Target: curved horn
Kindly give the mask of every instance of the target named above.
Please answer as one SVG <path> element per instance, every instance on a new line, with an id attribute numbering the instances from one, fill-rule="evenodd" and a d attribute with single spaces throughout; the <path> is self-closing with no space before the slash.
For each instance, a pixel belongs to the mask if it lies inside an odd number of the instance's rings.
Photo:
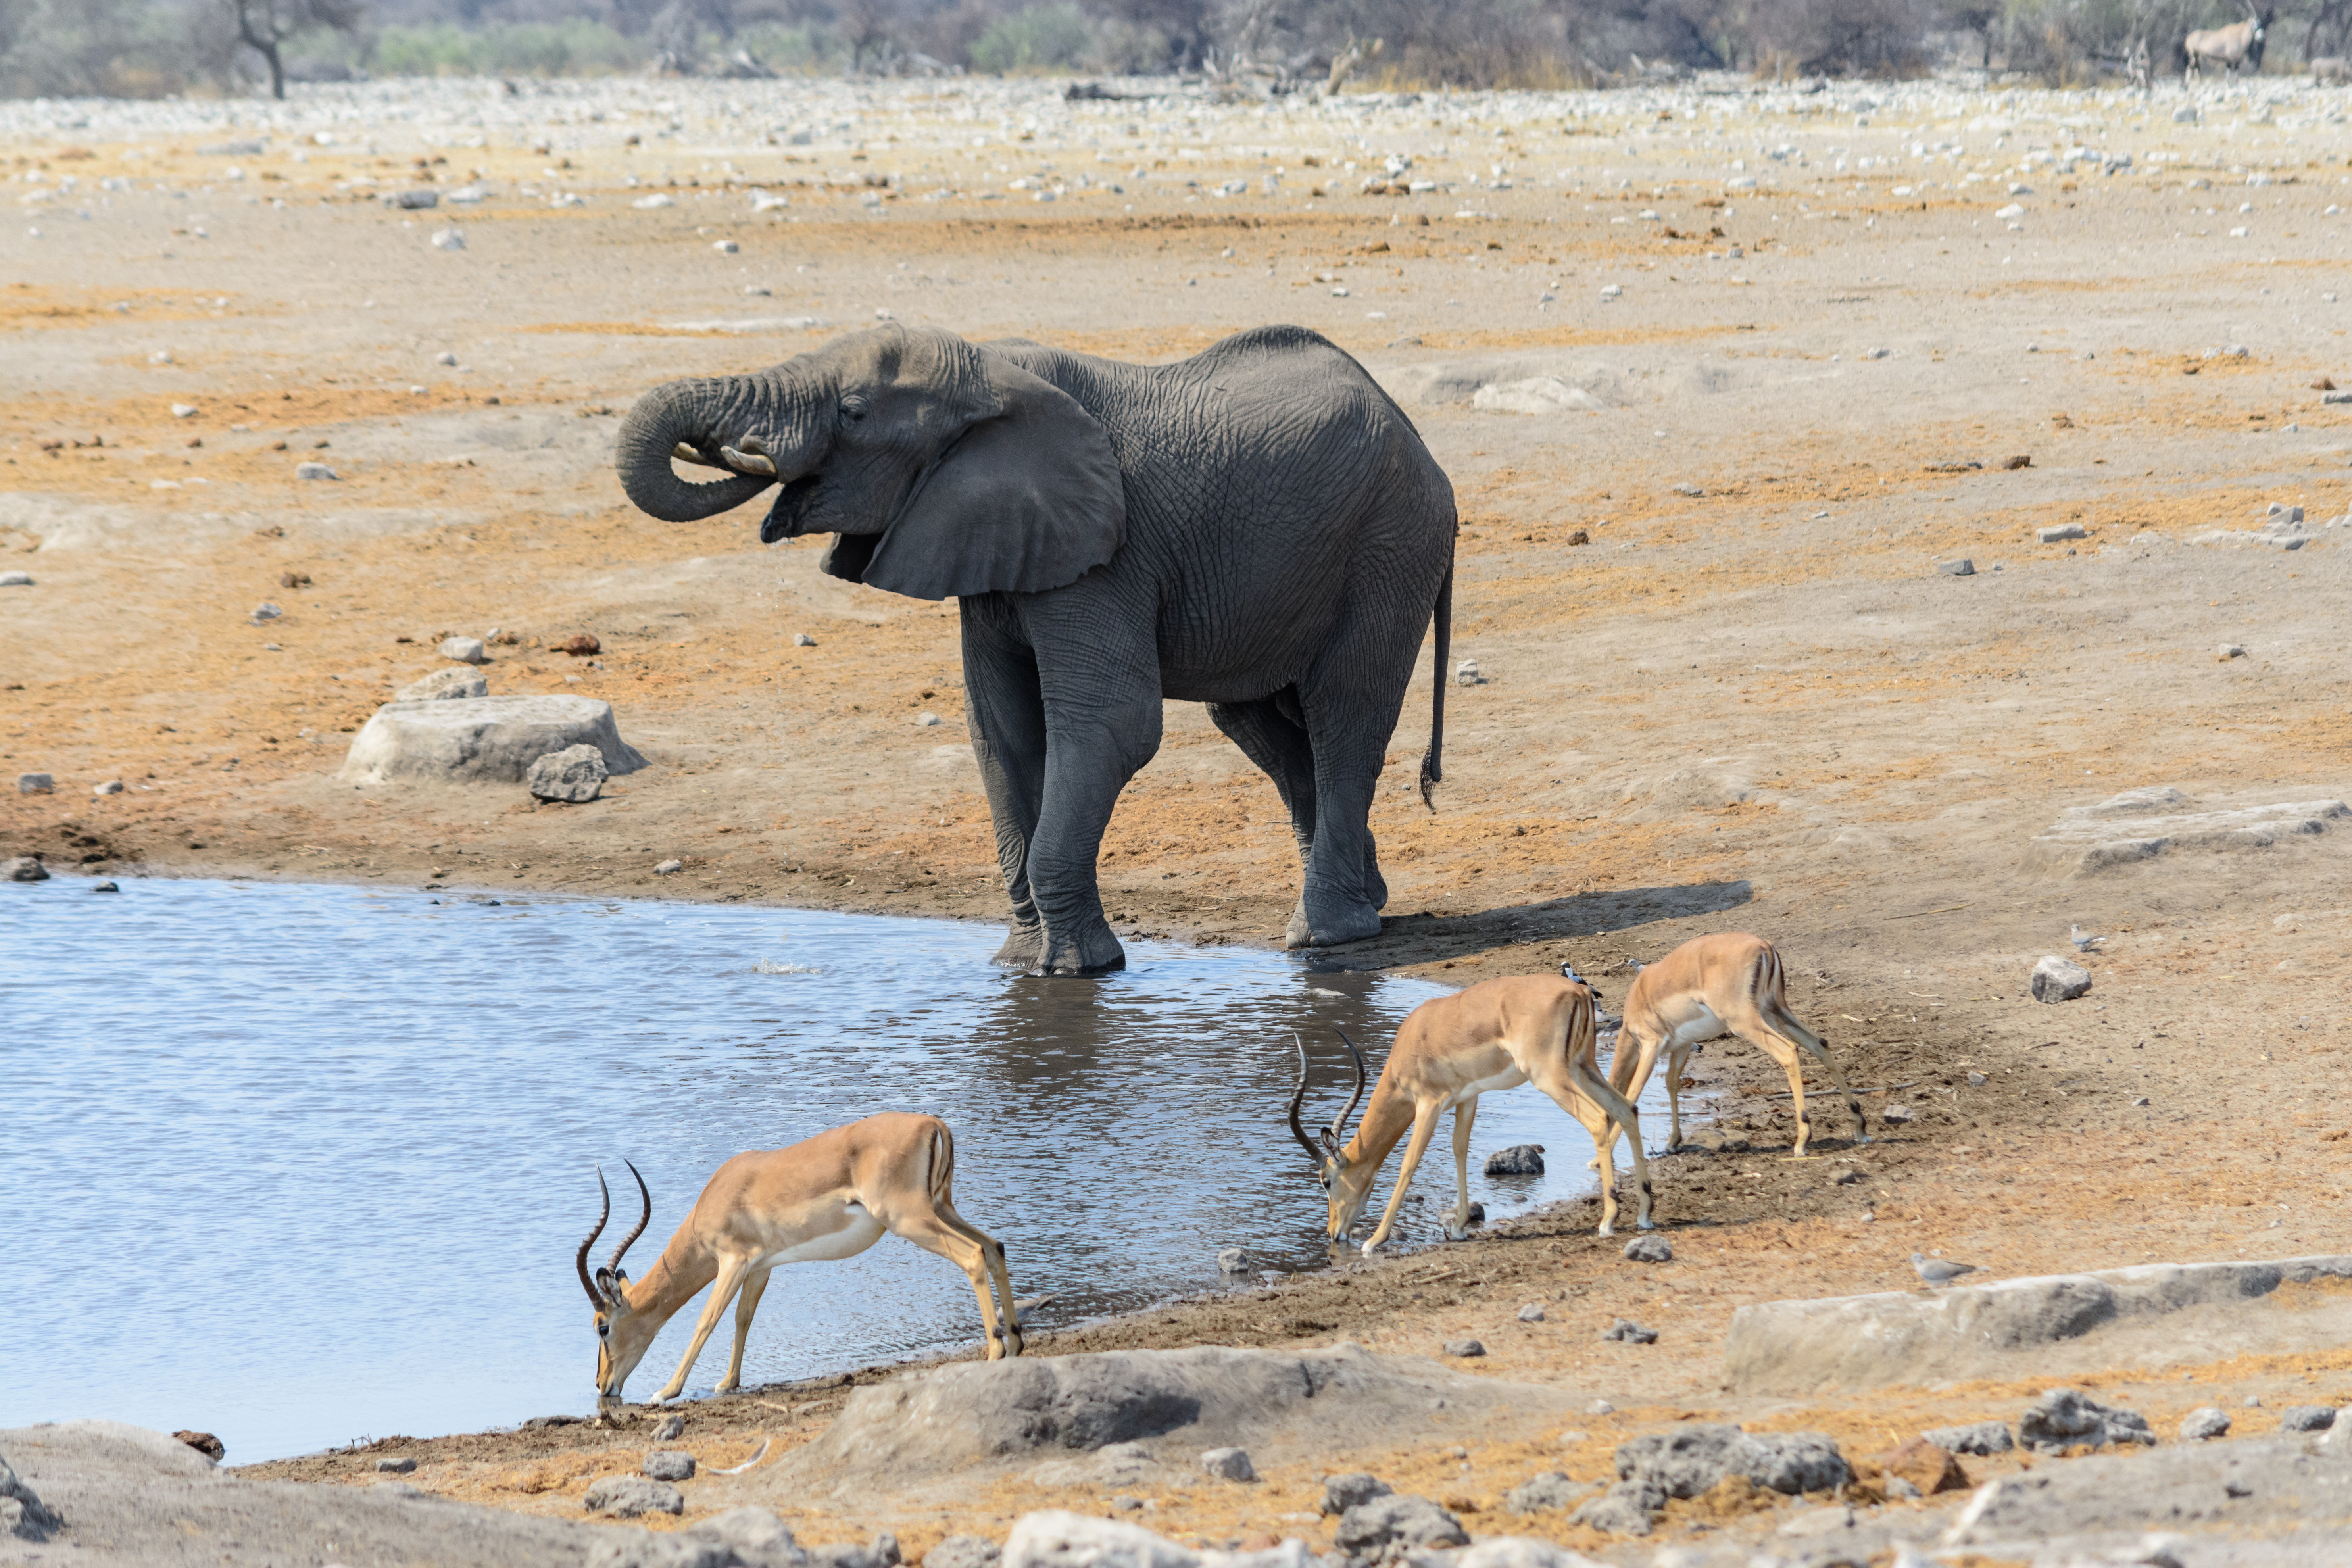
<path id="1" fill-rule="evenodd" d="M 1363 1097 L 1367 1084 L 1366 1065 L 1362 1054 L 1343 1031 L 1335 1026 L 1335 1031 L 1350 1052 L 1355 1070 L 1355 1082 L 1352 1095 L 1346 1109 L 1331 1124 L 1330 1131 L 1335 1141 L 1344 1132 L 1347 1125 Z"/>
<path id="2" fill-rule="evenodd" d="M 1294 1041 L 1298 1054 L 1298 1083 L 1289 1108 L 1288 1123 L 1293 1135 L 1319 1170 L 1326 1162 L 1326 1155 L 1306 1133 L 1301 1123 L 1301 1109 L 1307 1088 L 1307 1058 L 1302 1038 L 1294 1031 Z"/>
<path id="3" fill-rule="evenodd" d="M 616 1273 L 625 1254 L 647 1227 L 651 1218 L 651 1203 L 649 1192 L 643 1178 L 631 1163 L 624 1161 L 639 1185 L 644 1206 L 642 1215 L 636 1226 L 622 1242 L 612 1256 L 607 1268 Z"/>
<path id="4" fill-rule="evenodd" d="M 597 1173 L 604 1205 L 595 1226 L 580 1245 L 575 1260 L 576 1268 L 581 1280 L 593 1306 L 602 1309 L 606 1303 L 605 1299 L 591 1279 L 587 1265 L 588 1253 L 603 1231 L 609 1218 L 610 1209 L 609 1189 L 599 1167 Z"/>

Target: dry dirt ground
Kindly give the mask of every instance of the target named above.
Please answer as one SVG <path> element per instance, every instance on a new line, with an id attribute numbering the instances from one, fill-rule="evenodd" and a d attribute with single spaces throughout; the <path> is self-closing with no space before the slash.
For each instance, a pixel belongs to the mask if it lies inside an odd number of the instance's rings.
<path id="1" fill-rule="evenodd" d="M 746 514 L 669 527 L 626 505 L 607 462 L 617 413 L 658 380 L 762 366 L 878 316 L 1160 361 L 1268 321 L 1325 331 L 1395 391 L 1456 483 L 1462 511 L 1454 649 L 1485 680 L 1450 691 L 1445 783 L 1428 814 L 1409 789 L 1427 726 L 1428 672 L 1409 695 L 1374 820 L 1394 897 L 1383 934 L 1323 960 L 1469 980 L 1573 963 L 1622 999 L 1622 964 L 1711 929 L 1760 931 L 1787 955 L 1796 1008 L 1916 1120 L 1859 1149 L 1828 1114 L 1815 1160 L 1791 1163 L 1778 1074 L 1741 1047 L 1711 1046 L 1693 1073 L 1740 1096 L 1702 1140 L 1759 1146 L 1658 1161 L 1673 1265 L 1642 1269 L 1590 1237 L 1590 1210 L 1538 1216 L 1468 1244 L 1047 1336 L 1035 1349 L 1356 1341 L 1407 1352 L 1475 1332 L 1492 1373 L 1587 1388 L 1620 1409 L 1549 1443 L 1572 1474 L 1598 1476 L 1622 1433 L 1693 1412 L 1824 1429 L 1865 1454 L 1934 1420 L 2013 1413 L 2032 1386 L 1963 1385 L 1808 1405 L 1730 1398 L 1717 1350 L 1739 1302 L 1908 1287 L 1915 1247 L 2013 1272 L 2345 1250 L 2346 829 L 2073 873 L 2028 847 L 2063 811 L 2152 785 L 2219 807 L 2352 795 L 2345 639 L 2352 416 L 2320 384 L 2352 383 L 2344 96 L 2269 79 L 2201 102 L 1945 88 L 1349 100 L 1336 104 L 1064 103 L 1055 87 L 620 84 L 510 100 L 493 84 L 395 84 L 246 115 L 16 117 L 0 153 L 26 216 L 0 238 L 0 564 L 36 580 L 0 591 L 0 773 L 52 773 L 57 794 L 0 797 L 0 850 L 103 875 L 231 875 L 755 901 L 992 921 L 1003 903 L 962 723 L 954 612 L 820 577 L 815 541 L 762 549 Z M 1122 931 L 1235 943 L 1279 940 L 1297 867 L 1274 792 L 1194 710 L 1171 704 L 1165 748 L 1126 795 L 1103 851 L 1105 898 Z M 653 763 L 584 807 L 537 806 L 519 788 L 356 790 L 332 777 L 352 732 L 453 633 L 499 631 L 491 689 L 603 696 Z M 572 1510 L 587 1477 L 633 1466 L 643 1436 L 575 1427 L 421 1441 L 419 1484 L 520 1509 Z M 2196 1403 L 2352 1401 L 2348 1352 L 2112 1370 L 2084 1380 L 2165 1420 Z M 1543 1455 L 1451 1435 L 1393 1455 L 1329 1455 L 1486 1510 Z M 839 1395 L 803 1387 L 694 1407 L 685 1446 L 718 1464 L 815 1431 Z M 1307 1466 L 1256 1490 L 1164 1499 L 1155 1525 L 1184 1538 L 1238 1539 L 1309 1506 Z M 896 1525 L 909 1548 L 1041 1500 L 977 1496 L 963 1521 L 812 1506 L 811 1540 Z M 2032 1002 L 2026 971 L 2079 924 L 2107 936 L 2081 1001 Z M 377 195 L 425 181 L 488 186 L 480 205 L 391 211 Z M 2267 505 L 2302 505 L 2316 535 L 2292 553 L 2250 537 Z M 1550 413 L 1479 407 L 1474 388 L 1549 377 Z M 325 1456 L 270 1471 L 357 1479 L 373 1456 Z M 1360 195 L 1391 153 L 1429 192 Z M 1661 1330 L 1653 1347 L 1598 1342 L 1614 1315 Z M 549 651 L 588 631 L 601 657 Z"/>

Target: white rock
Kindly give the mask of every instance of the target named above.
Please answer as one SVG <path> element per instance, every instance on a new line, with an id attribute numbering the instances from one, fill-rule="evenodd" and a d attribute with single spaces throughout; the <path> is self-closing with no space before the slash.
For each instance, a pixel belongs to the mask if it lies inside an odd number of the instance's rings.
<path id="1" fill-rule="evenodd" d="M 930 728 L 940 726 L 941 721 L 936 713 L 926 710 L 918 713 L 914 721 L 918 727 Z"/>
<path id="2" fill-rule="evenodd" d="M 249 613 L 248 619 L 252 624 L 258 625 L 281 617 L 284 613 L 280 606 L 271 602 L 265 602 Z"/>
<path id="3" fill-rule="evenodd" d="M 184 419 L 194 416 L 198 410 L 193 405 L 175 403 L 171 405 L 171 412 L 173 417 Z"/>
<path id="4" fill-rule="evenodd" d="M 646 765 L 646 760 L 619 738 L 611 706 L 600 700 L 573 696 L 501 696 L 461 701 L 435 700 L 389 703 L 379 709 L 355 738 L 337 778 L 352 785 L 412 781 L 517 783 L 523 780 L 531 763 L 547 753 L 584 743 L 599 751 L 610 774 L 625 774 Z"/>
<path id="5" fill-rule="evenodd" d="M 2070 522 L 2065 524 L 2040 528 L 2035 534 L 2039 542 L 2047 543 L 2087 538 L 2087 531 L 2078 523 Z"/>
<path id="6" fill-rule="evenodd" d="M 2225 662 L 2234 659 L 2246 657 L 2247 651 L 2243 644 L 2226 643 L 2219 646 L 2217 649 L 2217 661 Z"/>
<path id="7" fill-rule="evenodd" d="M 657 193 L 635 199 L 631 205 L 635 208 L 645 210 L 670 207 L 676 205 L 674 199 L 666 194 Z"/>
<path id="8" fill-rule="evenodd" d="M 656 875 L 668 875 L 675 874 L 682 870 L 682 861 L 673 858 L 658 862 L 654 869 Z"/>
<path id="9" fill-rule="evenodd" d="M 798 647 L 813 647 L 817 646 L 816 641 L 813 637 L 805 633 L 795 633 L 793 641 L 793 646 Z"/>
<path id="10" fill-rule="evenodd" d="M 12 586 L 28 586 L 35 585 L 35 581 L 29 573 L 21 570 L 0 573 L 0 587 Z"/>
<path id="11" fill-rule="evenodd" d="M 1866 352 L 1862 357 L 1867 360 L 1876 361 L 1889 358 L 1892 351 L 1884 347 L 1874 347 Z"/>
<path id="12" fill-rule="evenodd" d="M 2081 964 L 2058 955 L 2046 955 L 2036 963 L 2031 975 L 2031 990 L 2036 1001 L 2052 1004 L 2071 1000 L 2084 994 L 2092 986 L 2090 973 Z"/>
<path id="13" fill-rule="evenodd" d="M 1480 385 L 1469 399 L 1474 410 L 1531 415 L 1553 414 L 1571 410 L 1588 411 L 1604 409 L 1607 405 L 1591 393 L 1554 376 L 1546 375 Z"/>
<path id="14" fill-rule="evenodd" d="M 1212 1477 L 1236 1482 L 1254 1482 L 1257 1478 L 1249 1455 L 1245 1450 L 1238 1447 L 1226 1447 L 1206 1450 L 1200 1455 L 1202 1466 Z"/>
<path id="15" fill-rule="evenodd" d="M 462 665 L 441 668 L 399 689 L 393 700 L 397 702 L 407 702 L 481 698 L 488 695 L 487 678 L 477 669 Z"/>
<path id="16" fill-rule="evenodd" d="M 1956 576 L 1967 576 L 1975 574 L 1976 570 L 1971 559 L 1963 559 L 1938 563 L 1936 567 L 1938 574 Z"/>
<path id="17" fill-rule="evenodd" d="M 430 238 L 430 244 L 435 248 L 446 251 L 455 251 L 467 249 L 467 240 L 463 230 L 454 227 L 436 230 Z"/>
<path id="18" fill-rule="evenodd" d="M 2007 221 L 2021 218 L 2025 211 L 2021 205 L 2012 203 L 1997 210 L 1993 216 L 1998 219 Z"/>
<path id="19" fill-rule="evenodd" d="M 609 774 L 601 753 L 593 745 L 579 744 L 543 755 L 531 763 L 525 779 L 530 793 L 538 799 L 576 804 L 595 800 Z M 677 1477 L 656 1477 L 664 1479 L 684 1479 Z"/>
<path id="20" fill-rule="evenodd" d="M 100 797 L 110 796 L 124 793 L 124 785 L 121 780 L 110 780 L 93 786 L 93 795 Z"/>
<path id="21" fill-rule="evenodd" d="M 298 465 L 296 471 L 297 479 L 331 481 L 339 479 L 337 472 L 326 464 L 314 461 L 306 461 Z"/>
<path id="22" fill-rule="evenodd" d="M 483 642 L 478 638 L 453 636 L 443 640 L 437 648 L 440 657 L 471 665 L 482 665 L 489 660 Z"/>
<path id="23" fill-rule="evenodd" d="M 436 356 L 436 363 L 445 366 L 456 366 L 458 363 L 457 357 L 452 351 L 443 351 Z"/>
<path id="24" fill-rule="evenodd" d="M 730 255 L 739 253 L 740 247 L 738 242 L 732 239 L 723 239 L 714 242 L 712 248 L 718 253 Z"/>
<path id="25" fill-rule="evenodd" d="M 1612 300 L 1622 297 L 1622 286 L 1612 283 L 1603 287 L 1600 291 L 1600 297 L 1605 300 Z"/>
<path id="26" fill-rule="evenodd" d="M 1459 664 L 1455 672 L 1456 684 L 1462 686 L 1473 686 L 1485 683 L 1477 661 L 1474 659 L 1465 659 Z"/>

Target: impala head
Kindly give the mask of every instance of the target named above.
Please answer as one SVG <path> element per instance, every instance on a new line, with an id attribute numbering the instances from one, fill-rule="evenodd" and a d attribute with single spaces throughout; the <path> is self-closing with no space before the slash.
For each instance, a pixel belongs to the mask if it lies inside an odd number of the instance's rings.
<path id="1" fill-rule="evenodd" d="M 1342 1031 L 1337 1031 L 1353 1058 L 1355 1079 L 1352 1095 L 1345 1110 L 1310 1141 L 1302 1125 L 1300 1113 L 1307 1087 L 1307 1058 L 1302 1040 L 1294 1035 L 1299 1063 L 1298 1085 L 1289 1110 L 1289 1128 L 1316 1167 L 1317 1179 L 1326 1193 L 1328 1205 L 1327 1237 L 1333 1242 L 1344 1240 L 1367 1201 L 1381 1163 L 1377 1158 L 1350 1161 L 1346 1152 L 1345 1128 L 1365 1092 L 1367 1074 L 1363 1056 Z"/>
<path id="2" fill-rule="evenodd" d="M 658 1332 L 663 1323 L 634 1310 L 627 1300 L 628 1277 L 620 1268 L 621 1258 L 651 1222 L 650 1192 L 632 1163 L 628 1168 L 640 1187 L 644 1211 L 638 1223 L 614 1251 L 607 1264 L 590 1274 L 588 1252 L 602 1233 L 610 1215 L 610 1192 L 598 1167 L 602 1208 L 596 1226 L 581 1244 L 575 1258 L 576 1270 L 593 1305 L 598 1342 L 597 1386 L 600 1409 L 619 1405 L 622 1386 Z"/>

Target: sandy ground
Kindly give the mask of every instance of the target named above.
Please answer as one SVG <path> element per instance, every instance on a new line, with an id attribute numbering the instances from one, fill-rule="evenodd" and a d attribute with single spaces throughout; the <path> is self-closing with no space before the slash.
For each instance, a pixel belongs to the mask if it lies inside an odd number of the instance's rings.
<path id="1" fill-rule="evenodd" d="M 1801 1164 L 1769 1065 L 1728 1043 L 1694 1063 L 1740 1108 L 1699 1133 L 1766 1150 L 1662 1159 L 1659 1203 L 1678 1261 L 1639 1270 L 1564 1212 L 1454 1248 L 1050 1336 L 1038 1348 L 1356 1341 L 1407 1352 L 1475 1331 L 1494 1373 L 1590 1389 L 1622 1408 L 1566 1444 L 1570 1472 L 1598 1474 L 1624 1430 L 1696 1410 L 1832 1431 L 1866 1453 L 1932 1417 L 2015 1413 L 2020 1389 L 1982 1385 L 1802 1407 L 1728 1399 L 1714 1351 L 1739 1301 L 1906 1287 L 1914 1247 L 2012 1272 L 2344 1250 L 2345 829 L 2075 873 L 2029 848 L 2062 811 L 2156 785 L 2214 808 L 2352 795 L 2345 646 L 2352 416 L 2320 384 L 2351 381 L 2346 96 L 2273 79 L 2189 100 L 1877 85 L 1810 95 L 1685 88 L 1643 94 L 1065 103 L 1053 85 L 606 84 L 508 98 L 492 84 L 385 84 L 290 108 L 12 106 L 0 150 L 26 217 L 0 237 L 0 564 L 36 582 L 0 589 L 0 773 L 52 773 L 57 794 L 0 797 L 0 850 L 102 875 L 229 875 L 731 900 L 992 921 L 1003 903 L 961 716 L 954 612 L 820 577 L 817 541 L 762 549 L 746 514 L 679 528 L 635 514 L 608 468 L 616 414 L 658 380 L 764 365 L 881 315 L 1156 361 L 1268 321 L 1323 330 L 1394 389 L 1455 481 L 1463 511 L 1454 649 L 1485 680 L 1450 692 L 1445 783 L 1430 815 L 1408 787 L 1426 729 L 1428 673 L 1410 693 L 1374 818 L 1393 896 L 1383 934 L 1318 960 L 1469 980 L 1573 962 L 1620 1000 L 1623 965 L 1706 930 L 1756 930 L 1785 952 L 1797 1009 L 1916 1120 L 1857 1150 L 1834 1115 Z M 490 688 L 604 696 L 653 763 L 583 807 L 535 806 L 520 788 L 356 790 L 332 779 L 351 733 L 453 633 L 499 632 Z M 1274 792 L 1192 707 L 1171 705 L 1166 746 L 1120 803 L 1101 872 L 1120 930 L 1219 942 L 1278 941 L 1297 869 Z M 633 1464 L 641 1438 L 570 1428 L 434 1441 L 417 1482 L 524 1509 L 572 1509 L 588 1476 Z M 2248 1391 L 2352 1401 L 2352 1355 L 2296 1355 L 2102 1373 L 2155 1416 Z M 720 1463 L 816 1429 L 831 1399 L 807 1390 L 694 1409 L 687 1446 Z M 1471 1445 L 1468 1457 L 1339 1455 L 1488 1507 L 1538 1457 Z M 1307 1506 L 1304 1470 L 1250 1496 L 1170 1499 L 1159 1528 L 1231 1540 Z M 2107 935 L 2084 1000 L 2036 1005 L 2025 974 L 2075 923 Z M 1477 407 L 1471 388 L 1549 377 L 1577 397 L 1538 416 Z M 2292 553 L 2251 537 L 2268 505 L 2302 505 L 2316 535 Z M 953 1521 L 820 1514 L 812 1540 L 894 1524 L 912 1547 Z M 487 199 L 399 212 L 377 198 L 426 183 Z M 1595 1342 L 1619 1314 L 1664 1331 L 1650 1348 Z M 1360 195 L 1393 153 L 1423 193 Z M 365 1455 L 270 1468 L 355 1479 Z M 549 651 L 585 630 L 599 658 Z M 987 1497 L 970 1525 L 1027 1505 Z"/>

